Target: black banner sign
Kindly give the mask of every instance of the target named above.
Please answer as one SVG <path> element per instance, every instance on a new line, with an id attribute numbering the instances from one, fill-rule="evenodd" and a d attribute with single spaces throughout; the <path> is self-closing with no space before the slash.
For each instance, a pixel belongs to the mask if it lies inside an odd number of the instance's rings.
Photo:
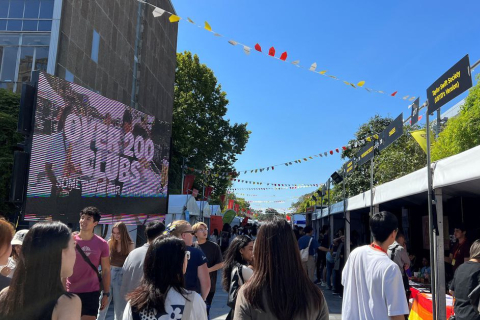
<path id="1" fill-rule="evenodd" d="M 468 54 L 458 62 L 438 79 L 427 89 L 428 109 L 428 114 L 432 113 L 468 89 L 472 87 L 472 81 L 470 67 L 469 57 Z"/>
<path id="2" fill-rule="evenodd" d="M 355 163 L 354 160 L 352 160 L 348 161 L 345 165 L 345 172 L 347 176 L 351 174 L 351 172 L 352 174 L 355 167 Z"/>
<path id="3" fill-rule="evenodd" d="M 403 113 L 401 113 L 395 120 L 391 122 L 389 126 L 382 132 L 381 139 L 379 146 L 379 151 L 381 151 L 387 147 L 397 139 L 403 134 Z"/>
<path id="4" fill-rule="evenodd" d="M 412 126 L 416 124 L 418 122 L 419 114 L 419 109 L 420 107 L 419 102 L 419 98 L 417 98 L 414 102 L 411 108 L 412 108 L 411 120 L 411 124 Z"/>
<path id="5" fill-rule="evenodd" d="M 372 141 L 368 143 L 357 153 L 357 162 L 358 166 L 361 166 L 372 158 L 373 158 L 374 154 L 375 141 Z"/>

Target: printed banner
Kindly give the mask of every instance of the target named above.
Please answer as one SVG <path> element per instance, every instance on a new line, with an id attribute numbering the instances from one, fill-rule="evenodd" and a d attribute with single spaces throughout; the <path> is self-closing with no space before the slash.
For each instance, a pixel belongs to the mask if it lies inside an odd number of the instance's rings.
<path id="1" fill-rule="evenodd" d="M 469 55 L 468 54 L 458 62 L 433 83 L 427 90 L 428 108 L 428 114 L 432 113 L 465 91 L 472 87 L 472 79 L 470 69 Z"/>
<path id="2" fill-rule="evenodd" d="M 195 175 L 185 175 L 184 178 L 183 193 L 181 194 L 189 194 L 192 190 L 195 177 Z"/>
<path id="3" fill-rule="evenodd" d="M 349 160 L 345 165 L 345 172 L 347 176 L 351 174 L 355 168 L 355 161 L 353 160 Z"/>
<path id="4" fill-rule="evenodd" d="M 357 163 L 358 167 L 362 165 L 374 157 L 374 147 L 375 141 L 372 141 L 368 143 L 358 152 L 356 156 L 358 160 Z"/>
<path id="5" fill-rule="evenodd" d="M 381 151 L 386 148 L 400 137 L 402 136 L 403 132 L 403 113 L 401 113 L 395 120 L 391 122 L 387 128 L 383 131 L 381 135 L 381 139 L 379 145 L 379 151 Z"/>
<path id="6" fill-rule="evenodd" d="M 414 102 L 412 106 L 411 121 L 411 125 L 415 125 L 418 122 L 419 118 L 419 111 L 420 105 L 419 98 L 417 98 Z"/>

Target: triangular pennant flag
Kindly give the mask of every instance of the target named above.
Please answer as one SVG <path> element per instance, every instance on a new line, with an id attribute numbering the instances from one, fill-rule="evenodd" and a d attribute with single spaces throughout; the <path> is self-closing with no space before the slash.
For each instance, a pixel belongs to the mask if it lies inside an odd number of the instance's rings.
<path id="1" fill-rule="evenodd" d="M 403 97 L 403 100 L 407 100 L 409 96 L 408 94 L 407 96 Z"/>
<path id="2" fill-rule="evenodd" d="M 417 97 L 412 97 L 408 100 L 410 101 L 414 101 L 416 98 Z"/>
<path id="3" fill-rule="evenodd" d="M 169 21 L 172 23 L 180 21 L 181 18 L 178 16 L 173 14 L 169 17 Z"/>
<path id="4" fill-rule="evenodd" d="M 324 152 L 324 155 L 327 156 L 329 154 L 326 152 Z"/>
<path id="5" fill-rule="evenodd" d="M 327 71 L 328 70 L 323 70 L 319 72 L 319 74 L 324 75 Z"/>
<path id="6" fill-rule="evenodd" d="M 230 40 L 227 42 L 234 46 L 236 46 L 238 43 L 237 42 L 233 40 Z"/>
<path id="7" fill-rule="evenodd" d="M 328 75 L 328 77 L 333 78 L 331 79 L 340 80 L 338 78 L 332 75 Z"/>
<path id="8" fill-rule="evenodd" d="M 246 46 L 244 46 L 243 49 L 245 53 L 245 54 L 249 55 L 251 51 L 251 48 Z"/>
<path id="9" fill-rule="evenodd" d="M 312 159 L 314 158 L 310 156 L 309 158 Z"/>
<path id="10" fill-rule="evenodd" d="M 274 170 L 274 166 L 270 167 L 273 169 L 271 170 Z"/>
<path id="11" fill-rule="evenodd" d="M 337 151 L 335 152 L 339 153 L 339 149 L 338 148 L 334 150 Z"/>
<path id="12" fill-rule="evenodd" d="M 323 157 L 323 155 L 321 154 L 318 155 L 321 157 Z"/>
<path id="13" fill-rule="evenodd" d="M 294 65 L 299 66 L 300 61 L 298 60 L 296 60 L 291 63 Z"/>
<path id="14" fill-rule="evenodd" d="M 365 89 L 366 91 L 371 93 L 372 91 L 372 89 L 366 88 Z"/>
<path id="15" fill-rule="evenodd" d="M 257 43 L 254 48 L 256 48 L 254 49 L 260 52 L 262 52 L 261 46 Z"/>
<path id="16" fill-rule="evenodd" d="M 310 66 L 309 71 L 315 71 L 317 67 L 317 65 L 315 62 Z"/>
<path id="17" fill-rule="evenodd" d="M 346 81 L 342 81 L 347 85 L 350 85 L 350 83 Z"/>
<path id="18" fill-rule="evenodd" d="M 356 88 L 356 86 L 352 83 L 349 84 L 354 88 Z"/>
<path id="19" fill-rule="evenodd" d="M 154 9 L 152 13 L 155 18 L 162 16 L 165 12 L 166 11 L 162 9 L 157 7 L 157 8 Z"/>
<path id="20" fill-rule="evenodd" d="M 205 24 L 204 28 L 208 31 L 212 32 L 212 28 L 211 27 L 207 21 L 205 21 L 205 23 L 203 24 Z"/>
<path id="21" fill-rule="evenodd" d="M 333 151 L 331 149 L 330 154 L 333 155 Z"/>
<path id="22" fill-rule="evenodd" d="M 399 91 L 396 91 L 390 95 L 393 97 L 397 94 L 397 92 Z"/>
<path id="23" fill-rule="evenodd" d="M 343 150 L 347 150 L 347 149 L 344 145 L 342 148 Z"/>
<path id="24" fill-rule="evenodd" d="M 365 81 L 361 80 L 363 81 L 358 82 L 357 85 L 359 87 L 363 87 L 365 83 Z"/>
<path id="25" fill-rule="evenodd" d="M 218 33 L 214 33 L 214 36 L 218 37 L 222 37 L 222 35 Z"/>
<path id="26" fill-rule="evenodd" d="M 369 142 L 371 142 L 371 137 L 367 137 L 366 140 Z"/>
<path id="27" fill-rule="evenodd" d="M 275 56 L 275 49 L 276 48 L 272 47 L 269 49 L 269 53 L 267 53 L 271 56 Z"/>
<path id="28" fill-rule="evenodd" d="M 287 57 L 287 52 L 283 52 L 281 55 L 280 60 L 285 61 L 286 61 Z"/>
<path id="29" fill-rule="evenodd" d="M 304 161 L 308 161 L 307 158 L 304 158 Z"/>

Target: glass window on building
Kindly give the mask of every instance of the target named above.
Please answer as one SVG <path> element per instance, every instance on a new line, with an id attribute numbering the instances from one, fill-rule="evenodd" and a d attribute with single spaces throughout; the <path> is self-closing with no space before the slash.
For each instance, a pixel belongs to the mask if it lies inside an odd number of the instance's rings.
<path id="1" fill-rule="evenodd" d="M 98 59 L 99 47 L 100 37 L 99 33 L 94 30 L 93 29 L 92 47 L 91 54 L 91 58 L 94 62 L 98 63 Z"/>
<path id="2" fill-rule="evenodd" d="M 54 4 L 54 0 L 0 0 L 0 31 L 51 31 Z"/>
<path id="3" fill-rule="evenodd" d="M 50 34 L 28 33 L 0 33 L 0 87 L 19 92 L 21 88 L 21 83 L 30 81 L 32 72 L 36 70 L 46 70 L 48 61 Z"/>

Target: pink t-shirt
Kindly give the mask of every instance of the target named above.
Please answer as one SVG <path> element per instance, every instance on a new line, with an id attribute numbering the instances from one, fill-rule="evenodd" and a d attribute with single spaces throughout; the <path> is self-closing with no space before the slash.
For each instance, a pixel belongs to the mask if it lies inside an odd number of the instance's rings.
<path id="1" fill-rule="evenodd" d="M 76 259 L 72 276 L 68 278 L 66 284 L 68 292 L 79 293 L 93 292 L 101 290 L 97 275 L 91 266 L 86 262 L 78 251 L 76 253 Z M 92 239 L 88 241 L 83 240 L 76 234 L 75 239 L 76 243 L 81 247 L 83 251 L 93 264 L 93 265 L 97 267 L 101 265 L 101 258 L 105 257 L 109 257 L 109 247 L 107 241 L 96 235 L 94 235 Z"/>

